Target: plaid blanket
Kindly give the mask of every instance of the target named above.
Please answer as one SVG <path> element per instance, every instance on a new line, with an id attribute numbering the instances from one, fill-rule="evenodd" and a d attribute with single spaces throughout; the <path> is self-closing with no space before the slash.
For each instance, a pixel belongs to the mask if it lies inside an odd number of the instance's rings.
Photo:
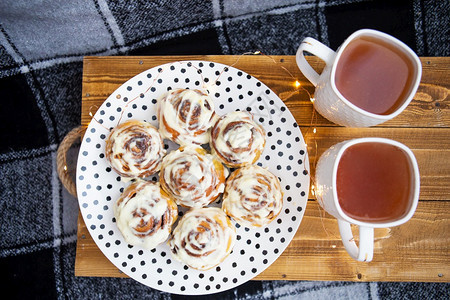
<path id="1" fill-rule="evenodd" d="M 58 0 L 29 1 L 25 0 L 1 0 L 0 5 L 0 94 L 3 98 L 0 113 L 0 250 L 1 285 L 4 294 L 17 299 L 41 298 L 46 299 L 132 299 L 137 297 L 149 299 L 177 299 L 181 296 L 159 292 L 129 279 L 74 277 L 74 268 L 78 201 L 67 193 L 58 179 L 55 161 L 57 146 L 70 130 L 80 124 L 82 61 L 84 55 L 159 55 L 182 54 L 237 54 L 259 50 L 269 54 L 294 55 L 301 40 L 307 36 L 313 37 L 335 49 L 349 35 L 359 28 L 374 28 L 393 35 L 406 43 L 421 56 L 449 56 L 449 1 L 435 0 L 390 1 L 330 0 L 250 0 L 236 1 L 214 0 L 135 1 L 117 0 L 68 1 Z M 447 298 L 449 285 L 434 283 L 383 283 L 251 281 L 233 290 L 215 295 L 224 299 L 282 299 L 317 298 L 321 299 L 350 298 L 356 299 Z"/>

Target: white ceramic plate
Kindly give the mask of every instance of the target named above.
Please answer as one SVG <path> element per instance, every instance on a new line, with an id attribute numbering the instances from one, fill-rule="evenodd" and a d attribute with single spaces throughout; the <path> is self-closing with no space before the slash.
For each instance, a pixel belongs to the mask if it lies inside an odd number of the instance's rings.
<path id="1" fill-rule="evenodd" d="M 305 142 L 293 116 L 277 95 L 257 79 L 238 69 L 214 62 L 198 61 L 184 61 L 167 64 L 147 70 L 129 80 L 108 97 L 96 113 L 85 134 L 80 151 L 77 168 L 77 188 L 80 210 L 89 231 L 99 248 L 112 263 L 130 277 L 148 286 L 159 290 L 178 294 L 197 295 L 214 293 L 233 288 L 251 279 L 263 271 L 273 263 L 287 247 L 296 232 L 301 221 L 306 207 L 309 188 L 309 165 Z M 284 194 L 284 202 L 282 212 L 268 227 L 255 229 L 237 227 L 238 238 L 232 253 L 216 268 L 206 271 L 198 271 L 190 268 L 172 258 L 170 248 L 165 243 L 150 251 L 126 243 L 116 225 L 112 206 L 127 184 L 110 168 L 104 155 L 105 141 L 111 128 L 128 119 L 137 119 L 144 120 L 158 127 L 156 112 L 156 105 L 158 97 L 169 89 L 175 88 L 206 89 L 214 100 L 216 112 L 220 115 L 239 109 L 250 111 L 264 127 L 267 133 L 266 147 L 258 163 L 280 178 Z M 175 144 L 166 142 L 169 151 L 176 148 Z M 149 180 L 159 180 L 156 175 Z M 220 206 L 220 202 L 212 205 Z"/>

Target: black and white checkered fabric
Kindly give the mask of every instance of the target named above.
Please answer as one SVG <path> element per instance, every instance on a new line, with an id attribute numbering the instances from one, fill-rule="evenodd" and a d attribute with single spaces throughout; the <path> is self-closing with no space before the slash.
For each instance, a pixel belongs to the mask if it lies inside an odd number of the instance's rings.
<path id="1" fill-rule="evenodd" d="M 82 63 L 83 56 L 90 55 L 238 54 L 259 50 L 270 55 L 282 54 L 294 55 L 301 40 L 307 36 L 313 37 L 335 49 L 351 33 L 360 28 L 374 28 L 393 35 L 406 43 L 421 56 L 449 56 L 449 1 L 429 0 L 394 1 L 390 0 L 371 1 L 355 0 L 330 1 L 318 0 L 245 0 L 241 1 L 211 0 L 138 1 L 117 0 L 39 0 L 0 0 L 0 267 L 2 292 L 18 299 L 103 299 L 177 299 L 181 296 L 158 292 L 130 279 L 74 277 L 74 268 L 78 206 L 76 199 L 70 196 L 61 185 L 56 172 L 56 148 L 68 131 L 80 124 Z M 420 298 L 435 299 L 448 297 L 450 285 L 433 283 L 381 283 L 252 281 L 233 290 L 216 295 L 226 299 L 348 299 L 401 299 Z"/>

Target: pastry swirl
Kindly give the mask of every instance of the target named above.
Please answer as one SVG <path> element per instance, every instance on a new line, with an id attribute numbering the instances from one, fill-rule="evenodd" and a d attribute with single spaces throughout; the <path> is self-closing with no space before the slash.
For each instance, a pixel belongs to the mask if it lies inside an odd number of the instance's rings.
<path id="1" fill-rule="evenodd" d="M 222 207 L 226 214 L 233 218 L 237 222 L 241 225 L 249 227 L 261 227 L 267 225 L 277 217 L 281 210 L 283 205 L 283 195 L 278 178 L 266 169 L 255 165 L 248 165 L 233 172 L 227 180 L 224 194 Z"/>
<path id="2" fill-rule="evenodd" d="M 248 112 L 235 111 L 222 116 L 213 127 L 211 131 L 211 140 L 210 144 L 213 152 L 221 162 L 230 167 L 235 168 L 254 163 L 258 160 L 264 149 L 265 143 L 265 132 L 262 126 L 258 124 L 253 120 L 253 116 Z"/>
<path id="3" fill-rule="evenodd" d="M 214 103 L 208 95 L 199 90 L 179 89 L 174 89 L 163 95 L 158 102 L 159 129 L 162 136 L 172 141 L 181 145 L 202 144 L 207 144 L 210 139 L 209 130 L 216 118 L 214 107 Z"/>
<path id="4" fill-rule="evenodd" d="M 161 137 L 157 129 L 149 123 L 137 120 L 130 120 L 119 125 L 112 130 L 106 142 L 105 155 L 111 166 L 116 172 L 125 177 L 146 177 L 154 174 L 159 171 L 162 159 L 165 153 L 163 142 Z"/>
<path id="5" fill-rule="evenodd" d="M 195 269 L 202 270 L 207 270 L 216 266 L 222 262 L 231 252 L 236 240 L 236 229 L 230 220 L 220 208 L 211 207 L 207 208 L 194 208 L 190 210 L 183 216 L 174 230 L 171 238 L 169 242 L 174 258 Z"/>
<path id="6" fill-rule="evenodd" d="M 181 147 L 177 150 L 170 153 L 163 159 L 160 175 L 160 179 L 161 187 L 171 196 L 175 199 L 176 203 L 185 207 L 202 207 L 207 205 L 214 201 L 224 190 L 225 184 L 225 180 L 228 174 L 228 170 L 224 166 L 205 150 L 198 146 L 188 146 L 186 147 Z"/>
<path id="7" fill-rule="evenodd" d="M 171 232 L 172 225 L 176 221 L 178 214 L 177 204 L 160 188 L 159 183 L 149 182 L 141 180 L 132 183 L 127 187 L 114 205 L 114 213 L 117 225 L 127 243 L 148 249 L 152 249 L 167 240 Z"/>

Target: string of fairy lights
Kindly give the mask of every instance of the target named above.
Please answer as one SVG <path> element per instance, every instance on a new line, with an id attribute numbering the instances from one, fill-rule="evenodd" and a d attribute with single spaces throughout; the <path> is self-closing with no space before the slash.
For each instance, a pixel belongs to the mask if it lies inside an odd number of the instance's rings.
<path id="1" fill-rule="evenodd" d="M 291 93 L 289 97 L 293 94 L 298 94 L 303 92 L 307 94 L 311 103 L 314 104 L 315 98 L 303 85 L 298 78 L 293 75 L 289 70 L 278 62 L 271 56 L 267 55 L 260 51 L 255 51 L 253 52 L 246 52 L 238 56 L 234 62 L 228 67 L 233 67 L 238 64 L 243 56 L 254 55 L 258 55 L 266 57 L 275 65 L 280 68 L 289 75 L 292 80 L 291 86 L 294 88 L 293 93 Z M 317 113 L 313 107 L 312 111 L 310 123 L 306 128 L 304 133 L 305 145 L 306 148 L 310 147 L 312 151 L 308 151 L 314 158 L 313 165 L 316 165 L 317 151 L 317 142 L 316 137 L 317 129 L 315 125 L 317 121 Z M 151 90 L 156 81 L 164 70 L 161 68 L 158 73 L 158 75 L 154 77 L 151 83 L 144 92 L 138 95 L 134 98 L 128 101 L 127 102 L 122 110 L 118 123 L 119 124 L 127 107 L 137 99 Z M 88 115 L 101 126 L 108 131 L 111 129 L 106 127 L 94 117 L 94 113 L 99 107 L 94 104 L 89 109 Z M 203 87 L 209 95 L 208 87 L 203 79 L 202 72 L 192 64 L 188 66 L 196 69 L 203 82 Z M 313 197 L 316 198 L 316 191 L 314 178 L 311 178 L 311 186 L 310 190 Z M 217 78 L 208 86 L 210 87 L 216 84 L 225 71 L 227 67 L 226 67 L 217 75 Z M 64 172 L 68 170 L 67 165 L 64 165 Z M 185 63 L 187 62 L 174 62 L 173 64 Z M 121 95 L 117 95 L 116 98 L 121 99 Z M 286 99 L 280 97 L 281 101 L 285 101 Z M 305 170 L 307 168 L 305 164 Z"/>

